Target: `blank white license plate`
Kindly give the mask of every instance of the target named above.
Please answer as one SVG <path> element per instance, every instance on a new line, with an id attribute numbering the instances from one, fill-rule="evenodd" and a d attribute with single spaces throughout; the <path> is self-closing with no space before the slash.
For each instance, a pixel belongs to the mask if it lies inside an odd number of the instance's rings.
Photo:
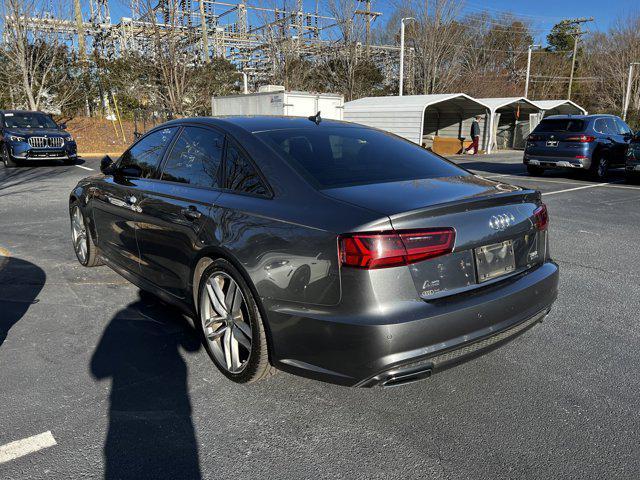
<path id="1" fill-rule="evenodd" d="M 480 247 L 475 249 L 476 264 L 478 275 L 478 281 L 481 283 L 503 275 L 509 274 L 515 270 L 515 259 L 512 239 L 506 241 Z"/>

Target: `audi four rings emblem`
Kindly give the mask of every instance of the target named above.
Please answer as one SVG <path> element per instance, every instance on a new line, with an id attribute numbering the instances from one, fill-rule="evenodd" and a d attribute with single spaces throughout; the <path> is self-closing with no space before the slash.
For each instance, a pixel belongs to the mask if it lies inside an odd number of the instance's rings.
<path id="1" fill-rule="evenodd" d="M 511 213 L 507 214 L 503 214 L 495 215 L 490 218 L 489 224 L 492 229 L 502 231 L 509 227 L 512 224 L 510 223 L 515 221 L 515 217 Z"/>

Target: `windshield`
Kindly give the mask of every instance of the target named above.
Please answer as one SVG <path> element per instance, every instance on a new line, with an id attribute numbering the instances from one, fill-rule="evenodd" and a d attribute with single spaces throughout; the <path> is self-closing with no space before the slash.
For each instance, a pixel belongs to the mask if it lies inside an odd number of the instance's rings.
<path id="1" fill-rule="evenodd" d="M 271 146 L 284 157 L 288 163 L 318 188 L 322 189 L 367 184 L 441 177 L 468 175 L 468 173 L 415 144 L 381 132 L 364 128 L 335 127 L 327 128 L 286 129 L 261 132 L 256 135 Z"/>
<path id="2" fill-rule="evenodd" d="M 584 129 L 584 121 L 575 119 L 548 119 L 546 120 L 542 120 L 541 122 L 535 129 L 536 132 L 582 132 Z"/>
<path id="3" fill-rule="evenodd" d="M 59 127 L 47 114 L 27 112 L 21 113 L 13 112 L 15 113 L 4 113 L 4 126 L 7 128 L 45 128 L 56 129 Z"/>

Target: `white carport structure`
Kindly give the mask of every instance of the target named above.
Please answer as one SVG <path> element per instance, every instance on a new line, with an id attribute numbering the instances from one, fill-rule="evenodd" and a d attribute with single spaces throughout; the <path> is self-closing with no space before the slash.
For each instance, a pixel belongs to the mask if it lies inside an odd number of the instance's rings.
<path id="1" fill-rule="evenodd" d="M 491 126 L 489 130 L 490 138 L 486 152 L 490 153 L 495 149 L 523 149 L 526 138 L 539 122 L 542 116 L 542 108 L 535 103 L 523 97 L 507 97 L 503 98 L 483 98 L 477 99 L 490 109 Z"/>
<path id="2" fill-rule="evenodd" d="M 564 115 L 568 114 L 581 115 L 586 115 L 587 113 L 586 109 L 575 103 L 569 100 L 536 100 L 533 102 L 543 110 L 543 117 L 554 115 Z"/>
<path id="3" fill-rule="evenodd" d="M 481 125 L 480 147 L 486 149 L 489 134 L 488 130 L 490 110 L 485 104 L 465 94 L 456 94 L 407 95 L 403 96 L 368 97 L 344 103 L 344 120 L 378 128 L 398 135 L 427 148 L 432 147 L 435 136 L 439 137 L 470 140 L 470 126 L 475 115 L 482 115 Z"/>

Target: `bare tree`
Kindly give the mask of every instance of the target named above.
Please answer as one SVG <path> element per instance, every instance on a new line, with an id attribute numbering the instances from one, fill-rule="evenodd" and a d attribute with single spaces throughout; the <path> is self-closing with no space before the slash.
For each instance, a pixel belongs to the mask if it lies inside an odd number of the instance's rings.
<path id="1" fill-rule="evenodd" d="M 39 0 L 4 0 L 1 13 L 4 19 L 3 46 L 3 60 L 7 63 L 2 71 L 1 81 L 10 89 L 14 104 L 23 104 L 34 111 L 43 108 L 57 110 L 76 94 L 73 60 L 72 55 L 57 33 L 46 27 L 49 23 L 64 20 L 57 20 L 68 18 L 69 13 L 62 2 L 57 8 L 52 3 Z"/>
<path id="2" fill-rule="evenodd" d="M 581 101 L 589 101 L 591 110 L 614 112 L 618 113 L 622 112 L 630 62 L 640 62 L 640 11 L 634 14 L 626 16 L 617 21 L 607 33 L 597 33 L 588 38 L 585 44 L 585 59 L 583 67 L 579 71 L 579 75 L 587 76 L 596 80 L 591 83 L 592 87 L 588 89 L 589 93 L 596 89 L 598 95 L 591 99 L 585 98 Z M 635 124 L 640 123 L 640 71 L 640 66 L 635 66 L 629 108 Z"/>

